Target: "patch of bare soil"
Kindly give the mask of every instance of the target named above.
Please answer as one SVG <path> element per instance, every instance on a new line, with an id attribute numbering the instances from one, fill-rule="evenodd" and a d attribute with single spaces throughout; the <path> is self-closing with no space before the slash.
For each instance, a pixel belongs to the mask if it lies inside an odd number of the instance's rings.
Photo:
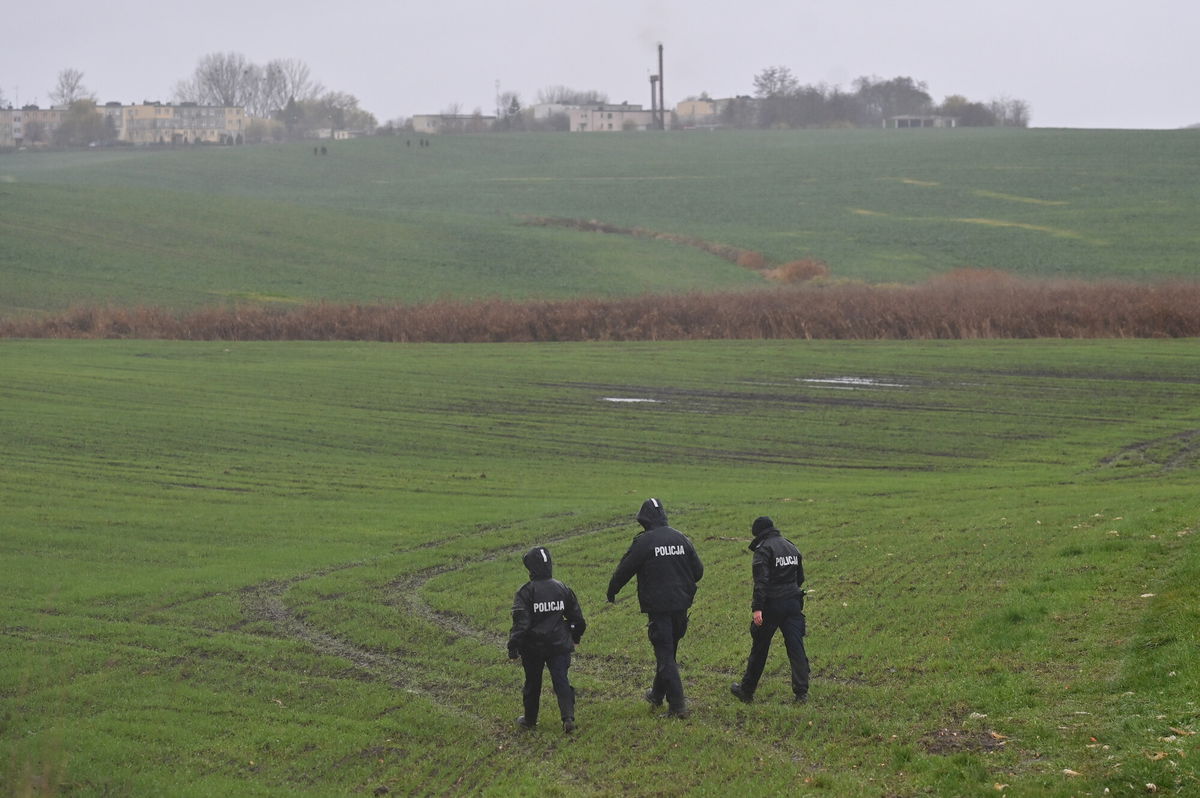
<path id="1" fill-rule="evenodd" d="M 1200 429 L 1183 431 L 1166 437 L 1137 442 L 1124 447 L 1114 454 L 1100 460 L 1099 467 L 1157 466 L 1165 473 L 1185 468 L 1194 467 L 1200 463 Z"/>
<path id="2" fill-rule="evenodd" d="M 962 752 L 983 753 L 999 750 L 1004 747 L 1007 741 L 1004 736 L 990 731 L 968 731 L 960 729 L 941 728 L 926 735 L 918 742 L 922 749 L 931 754 L 940 755 L 949 755 Z"/>

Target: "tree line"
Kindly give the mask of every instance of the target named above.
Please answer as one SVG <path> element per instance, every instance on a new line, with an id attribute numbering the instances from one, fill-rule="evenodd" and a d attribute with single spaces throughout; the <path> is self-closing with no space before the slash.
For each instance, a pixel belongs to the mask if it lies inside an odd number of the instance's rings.
<path id="1" fill-rule="evenodd" d="M 856 79 L 849 89 L 823 84 L 802 84 L 786 66 L 769 66 L 752 77 L 753 94 L 713 100 L 706 92 L 684 99 L 712 102 L 714 113 L 702 121 L 732 128 L 764 128 L 877 127 L 893 116 L 936 116 L 953 117 L 956 125 L 970 127 L 993 126 L 1028 127 L 1031 107 L 1023 100 L 1000 96 L 985 102 L 971 100 L 960 94 L 948 95 L 940 104 L 934 101 L 925 83 L 904 75 L 888 79 L 864 76 Z M 537 114 L 534 107 L 523 107 L 519 93 L 509 91 L 498 96 L 492 131 L 566 131 L 569 127 L 566 113 Z M 607 94 L 594 90 L 577 90 L 557 84 L 538 91 L 537 106 L 588 106 L 608 103 Z M 454 104 L 441 111 L 446 116 L 461 115 L 461 106 Z M 483 112 L 477 108 L 473 114 L 482 120 Z M 685 120 L 675 119 L 674 124 L 681 125 Z"/>
<path id="2" fill-rule="evenodd" d="M 863 76 L 854 80 L 850 91 L 821 84 L 801 84 L 786 66 L 772 66 L 764 69 L 753 78 L 754 98 L 740 96 L 722 105 L 720 112 L 722 121 L 737 127 L 805 127 L 878 126 L 890 117 L 939 115 L 954 118 L 959 126 L 1001 126 L 1028 127 L 1030 108 L 1026 101 L 1005 97 L 997 98 L 986 103 L 970 100 L 958 94 L 948 96 L 939 104 L 934 102 L 925 83 L 906 76 L 885 79 Z"/>

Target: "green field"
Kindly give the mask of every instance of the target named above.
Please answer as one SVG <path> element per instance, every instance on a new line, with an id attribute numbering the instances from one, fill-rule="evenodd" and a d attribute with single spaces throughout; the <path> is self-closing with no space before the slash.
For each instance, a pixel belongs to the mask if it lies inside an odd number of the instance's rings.
<path id="1" fill-rule="evenodd" d="M 667 242 L 523 225 L 530 215 L 589 220 L 680 235 L 762 252 L 776 263 L 810 256 L 827 262 L 835 278 L 911 283 L 959 267 L 995 268 L 1029 276 L 1145 279 L 1196 275 L 1200 233 L 1200 138 L 1195 131 L 1152 132 L 961 129 L 948 131 L 811 131 L 592 136 L 540 134 L 436 138 L 429 149 L 406 145 L 404 136 L 336 143 L 328 157 L 313 156 L 308 144 L 168 151 L 124 150 L 0 154 L 0 314 L 52 311 L 81 303 L 152 304 L 177 309 L 234 302 L 300 303 L 319 300 L 420 302 L 445 297 L 556 297 L 715 290 L 762 285 L 762 278 L 705 252 Z"/>
<path id="2" fill-rule="evenodd" d="M 706 794 L 1045 796 L 1196 794 L 1200 789 L 1198 470 L 1200 463 L 1200 355 L 1194 341 L 875 343 L 753 342 L 440 346 L 0 341 L 0 754 L 0 790 L 15 795 Z M 707 567 L 680 656 L 694 717 L 670 722 L 641 700 L 653 663 L 631 585 L 613 607 L 602 602 L 607 578 L 635 530 L 634 513 L 653 494 L 694 541 Z M 547 691 L 544 728 L 518 735 L 521 673 L 503 655 L 511 595 L 524 580 L 520 554 L 546 543 L 591 622 L 573 668 L 580 731 L 567 738 L 556 727 Z M 808 706 L 791 706 L 782 644 L 777 644 L 755 703 L 746 707 L 727 694 L 748 650 L 750 520 L 766 512 L 805 552 L 813 691 Z"/>

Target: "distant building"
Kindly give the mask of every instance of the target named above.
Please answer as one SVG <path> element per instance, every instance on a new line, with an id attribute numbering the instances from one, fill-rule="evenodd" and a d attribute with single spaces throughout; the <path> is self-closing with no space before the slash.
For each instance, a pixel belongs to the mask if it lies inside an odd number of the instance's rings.
<path id="1" fill-rule="evenodd" d="M 675 108 L 675 114 L 678 124 L 685 128 L 714 125 L 718 120 L 717 112 L 718 108 L 717 101 L 706 99 L 699 100 L 686 100 L 677 104 Z"/>
<path id="2" fill-rule="evenodd" d="M 605 104 L 578 108 L 568 112 L 570 123 L 569 132 L 598 132 L 642 130 L 654 129 L 656 121 L 654 111 L 644 110 L 642 106 L 623 103 L 618 105 Z"/>
<path id="3" fill-rule="evenodd" d="M 152 102 L 126 106 L 113 102 L 97 106 L 96 111 L 108 121 L 118 141 L 133 144 L 192 144 L 196 143 L 239 144 L 244 142 L 245 109 L 234 107 L 204 106 L 188 103 L 175 105 Z M 0 147 L 42 145 L 51 143 L 55 132 L 69 113 L 66 108 L 39 109 L 35 106 L 27 106 L 21 109 L 0 109 Z"/>
<path id="4" fill-rule="evenodd" d="M 55 132 L 65 117 L 65 109 L 42 109 L 34 105 L 27 105 L 19 109 L 10 108 L 0 110 L 0 147 L 11 147 L 29 144 L 47 144 L 51 142 Z"/>
<path id="5" fill-rule="evenodd" d="M 123 106 L 122 111 L 122 123 L 118 129 L 118 140 L 135 144 L 192 144 L 196 143 L 239 144 L 244 143 L 245 111 L 239 107 L 205 106 L 192 103 L 173 105 L 156 102 L 145 102 L 139 105 Z"/>
<path id="6" fill-rule="evenodd" d="M 414 115 L 411 120 L 412 127 L 414 132 L 424 134 L 455 133 L 471 133 L 486 132 L 496 120 L 495 116 L 476 114 L 437 114 L 433 115 Z"/>
<path id="7" fill-rule="evenodd" d="M 953 117 L 934 115 L 900 115 L 884 118 L 883 127 L 888 128 L 953 128 L 957 126 L 957 119 Z"/>

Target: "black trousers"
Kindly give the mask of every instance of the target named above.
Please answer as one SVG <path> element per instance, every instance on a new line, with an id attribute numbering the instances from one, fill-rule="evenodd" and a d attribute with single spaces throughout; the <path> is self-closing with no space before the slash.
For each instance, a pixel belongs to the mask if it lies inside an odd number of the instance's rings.
<path id="1" fill-rule="evenodd" d="M 763 610 L 763 623 L 760 627 L 751 623 L 750 632 L 752 643 L 745 672 L 741 682 L 743 690 L 751 696 L 756 690 L 766 663 L 772 639 L 777 629 L 782 632 L 791 668 L 791 680 L 793 692 L 797 697 L 806 695 L 809 688 L 810 669 L 803 641 L 806 631 L 805 618 L 801 599 L 797 598 L 768 601 Z"/>
<path id="2" fill-rule="evenodd" d="M 524 717 L 530 726 L 538 721 L 544 668 L 549 670 L 553 689 L 557 699 L 562 721 L 574 720 L 575 691 L 569 682 L 568 675 L 571 659 L 570 653 L 548 654 L 539 650 L 523 651 L 521 657 L 525 676 L 523 691 Z"/>
<path id="3" fill-rule="evenodd" d="M 688 624 L 688 616 L 686 611 L 665 613 L 648 613 L 648 637 L 655 653 L 656 667 L 652 690 L 653 697 L 658 701 L 665 697 L 671 709 L 679 711 L 685 708 L 684 693 L 676 659 L 679 640 L 685 636 Z"/>

